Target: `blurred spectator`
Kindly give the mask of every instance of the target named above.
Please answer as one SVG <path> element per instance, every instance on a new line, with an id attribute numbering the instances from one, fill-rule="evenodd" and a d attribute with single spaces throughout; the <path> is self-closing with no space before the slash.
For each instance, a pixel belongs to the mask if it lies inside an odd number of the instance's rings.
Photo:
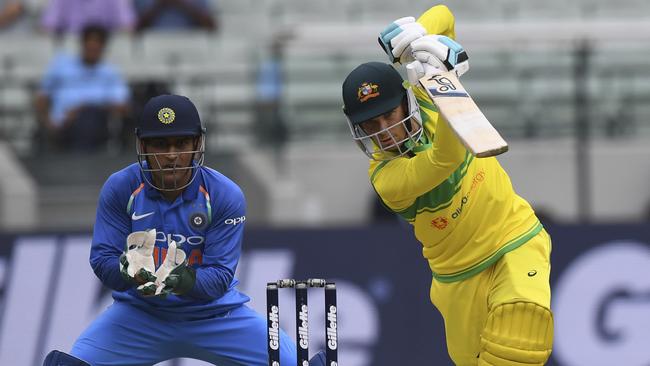
<path id="1" fill-rule="evenodd" d="M 15 34 L 20 33 L 34 33 L 39 29 L 38 20 L 44 6 L 41 2 L 43 0 L 0 0 L 0 33 L 11 33 Z"/>
<path id="2" fill-rule="evenodd" d="M 109 125 L 109 122 L 121 121 L 126 112 L 129 93 L 127 86 L 116 67 L 102 60 L 109 36 L 108 30 L 98 25 L 88 25 L 82 30 L 80 55 L 59 54 L 50 64 L 41 83 L 40 89 L 36 102 L 38 116 L 41 124 L 41 132 L 47 145 L 57 150 L 96 150 L 105 146 L 109 136 L 109 129 L 113 130 L 120 126 Z"/>
<path id="3" fill-rule="evenodd" d="M 213 12 L 207 0 L 134 0 L 136 11 L 138 15 L 137 28 L 139 30 L 151 29 L 160 30 L 201 29 L 213 31 L 217 28 L 215 20 L 213 16 Z"/>
<path id="4" fill-rule="evenodd" d="M 67 33 L 77 33 L 82 30 L 86 24 L 93 24 L 100 25 L 111 31 L 127 31 L 132 30 L 135 22 L 135 15 L 131 0 L 50 0 L 44 11 L 41 19 L 43 28 L 52 33 L 58 34 Z"/>
<path id="5" fill-rule="evenodd" d="M 0 0 L 0 30 L 4 31 L 8 29 L 11 29 L 16 26 L 20 18 L 24 16 L 25 12 L 25 8 L 22 1 L 10 0 Z"/>
<path id="6" fill-rule="evenodd" d="M 133 132 L 136 127 L 137 117 L 141 115 L 144 106 L 149 99 L 164 94 L 172 94 L 168 80 L 150 79 L 139 79 L 129 83 L 130 91 L 130 95 L 129 112 L 123 121 L 122 128 L 118 136 L 119 148 L 130 151 L 133 147 L 134 139 Z"/>
<path id="7" fill-rule="evenodd" d="M 279 36 L 274 39 L 271 45 L 270 55 L 264 58 L 259 64 L 256 76 L 255 125 L 255 133 L 258 146 L 272 148 L 276 167 L 276 170 L 282 172 L 283 168 L 282 154 L 288 138 L 288 130 L 281 110 L 284 79 L 282 71 L 283 47 L 283 36 Z"/>

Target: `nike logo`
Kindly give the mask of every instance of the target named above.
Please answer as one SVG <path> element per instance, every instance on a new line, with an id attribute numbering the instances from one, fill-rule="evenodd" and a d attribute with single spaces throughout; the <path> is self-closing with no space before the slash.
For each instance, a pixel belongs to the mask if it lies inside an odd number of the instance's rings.
<path id="1" fill-rule="evenodd" d="M 149 216 L 153 214 L 154 214 L 154 212 L 150 212 L 145 214 L 140 215 L 136 215 L 136 214 L 134 211 L 131 217 L 133 221 L 136 221 Z"/>

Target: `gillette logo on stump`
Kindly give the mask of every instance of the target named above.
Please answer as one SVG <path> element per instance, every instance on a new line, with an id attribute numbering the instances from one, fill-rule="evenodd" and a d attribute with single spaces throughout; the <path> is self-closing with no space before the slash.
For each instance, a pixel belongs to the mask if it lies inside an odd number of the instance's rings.
<path id="1" fill-rule="evenodd" d="M 274 350 L 279 350 L 279 308 L 276 306 L 272 306 L 271 311 L 268 316 L 271 321 L 271 325 L 268 330 L 269 344 L 270 348 Z"/>
<path id="2" fill-rule="evenodd" d="M 307 305 L 302 304 L 299 314 L 300 323 L 298 326 L 298 333 L 299 337 L 298 344 L 302 349 L 308 349 L 309 345 L 308 321 L 308 309 Z"/>
<path id="3" fill-rule="evenodd" d="M 336 306 L 330 306 L 327 312 L 327 328 L 326 332 L 327 336 L 327 347 L 332 350 L 337 349 L 337 310 Z"/>

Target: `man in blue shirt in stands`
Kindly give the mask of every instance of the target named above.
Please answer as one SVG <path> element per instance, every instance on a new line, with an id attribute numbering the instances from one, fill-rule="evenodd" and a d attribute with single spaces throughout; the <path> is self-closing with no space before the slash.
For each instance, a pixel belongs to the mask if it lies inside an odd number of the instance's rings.
<path id="1" fill-rule="evenodd" d="M 138 162 L 110 175 L 100 193 L 89 263 L 102 283 L 113 290 L 114 303 L 96 319 L 79 337 L 72 348 L 72 357 L 55 351 L 45 360 L 45 365 L 83 365 L 82 360 L 92 365 L 151 365 L 165 360 L 184 357 L 198 359 L 223 366 L 268 364 L 266 341 L 267 328 L 266 319 L 245 305 L 249 298 L 236 289 L 237 281 L 234 276 L 240 253 L 246 213 L 246 205 L 243 193 L 235 183 L 215 170 L 204 166 L 205 132 L 194 104 L 184 96 L 162 95 L 153 98 L 146 104 L 136 130 Z M 295 346 L 286 333 L 282 332 L 280 348 L 283 365 L 296 365 Z"/>
<path id="2" fill-rule="evenodd" d="M 80 55 L 59 54 L 49 64 L 42 79 L 36 102 L 37 112 L 42 128 L 48 137 L 47 142 L 60 150 L 94 150 L 105 145 L 108 139 L 109 121 L 118 121 L 126 115 L 128 109 L 129 91 L 127 84 L 116 66 L 104 60 L 104 53 L 110 36 L 108 30 L 98 25 L 89 24 L 82 29 Z"/>

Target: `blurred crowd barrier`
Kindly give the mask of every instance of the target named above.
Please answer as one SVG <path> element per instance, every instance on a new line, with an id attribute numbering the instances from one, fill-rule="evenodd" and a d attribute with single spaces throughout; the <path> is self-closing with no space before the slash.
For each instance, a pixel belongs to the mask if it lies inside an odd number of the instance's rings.
<path id="1" fill-rule="evenodd" d="M 242 258 L 238 268 L 239 288 L 252 298 L 250 305 L 259 312 L 265 312 L 265 283 L 282 278 L 326 278 L 336 282 L 338 290 L 340 357 L 341 364 L 351 366 L 420 365 L 451 365 L 446 350 L 442 320 L 429 301 L 430 271 L 410 230 L 400 225 L 376 225 L 334 229 L 247 229 Z M 650 324 L 649 267 L 650 261 L 650 233 L 645 225 L 545 225 L 553 240 L 552 261 L 553 306 L 555 317 L 555 343 L 550 366 L 575 366 L 646 365 L 650 360 L 650 353 L 646 346 Z M 110 294 L 95 277 L 88 263 L 90 236 L 86 233 L 53 232 L 48 234 L 1 235 L 0 243 L 0 365 L 37 365 L 47 351 L 53 348 L 68 350 L 78 335 L 111 301 Z M 312 350 L 323 348 L 324 322 L 323 293 L 315 290 L 310 296 L 310 322 Z M 295 332 L 294 295 L 288 290 L 280 293 L 281 324 L 293 338 Z M 207 364 L 187 359 L 164 363 L 165 366 L 194 366 Z M 34 276 L 34 268 L 48 275 Z"/>
<path id="2" fill-rule="evenodd" d="M 257 226 L 286 227 L 342 227 L 364 224 L 379 220 L 398 220 L 382 207 L 368 180 L 366 157 L 348 138 L 342 143 L 310 143 L 292 144 L 285 150 L 282 168 L 278 170 L 270 153 L 252 148 L 244 152 L 220 151 L 206 155 L 206 164 L 228 176 L 241 186 L 247 198 L 247 222 Z M 550 222 L 573 223 L 582 221 L 582 199 L 586 196 L 590 203 L 586 219 L 592 222 L 605 223 L 648 222 L 650 214 L 650 192 L 647 188 L 648 174 L 647 162 L 650 158 L 650 147 L 643 139 L 621 142 L 606 140 L 592 143 L 589 148 L 589 173 L 584 181 L 580 178 L 574 140 L 569 139 L 517 140 L 511 142 L 510 151 L 498 158 L 509 174 L 516 192 L 529 201 L 538 214 Z M 109 175 L 135 161 L 135 152 L 117 155 L 51 156 L 18 158 L 9 151 L 0 164 L 11 161 L 15 164 L 0 167 L 5 174 L 0 182 L 0 207 L 4 208 L 0 220 L 3 230 L 89 230 L 94 223 L 96 205 L 100 188 Z"/>

